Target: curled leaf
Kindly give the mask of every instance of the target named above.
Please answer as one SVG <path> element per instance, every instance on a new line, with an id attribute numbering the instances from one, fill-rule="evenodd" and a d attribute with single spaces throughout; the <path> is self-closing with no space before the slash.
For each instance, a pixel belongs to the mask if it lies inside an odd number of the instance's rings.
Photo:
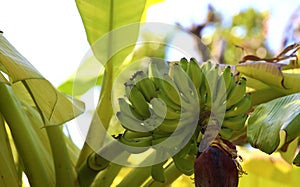
<path id="1" fill-rule="evenodd" d="M 296 138 L 300 135 L 300 128 L 299 124 L 300 116 L 300 93 L 298 93 L 276 99 L 266 103 L 257 106 L 251 115 L 248 120 L 248 126 L 247 133 L 248 139 L 252 146 L 258 148 L 263 151 L 269 154 L 273 153 L 277 149 L 279 148 L 280 142 L 280 130 L 284 131 L 286 134 L 285 139 L 281 141 L 283 141 L 283 145 L 290 142 Z"/>

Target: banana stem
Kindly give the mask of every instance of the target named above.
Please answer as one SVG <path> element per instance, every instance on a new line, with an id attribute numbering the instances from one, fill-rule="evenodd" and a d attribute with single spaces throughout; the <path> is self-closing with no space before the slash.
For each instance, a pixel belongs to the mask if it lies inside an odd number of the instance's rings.
<path id="1" fill-rule="evenodd" d="M 75 168 L 77 172 L 79 172 L 83 164 L 84 165 L 86 161 L 87 157 L 88 159 L 88 155 L 90 155 L 93 151 L 90 147 L 86 141 L 85 141 L 83 146 L 79 154 L 78 160 L 77 160 Z"/>
<path id="2" fill-rule="evenodd" d="M 104 138 L 105 137 L 98 133 L 100 133 L 104 134 L 104 132 L 99 132 L 94 130 L 100 125 L 104 125 L 102 126 L 106 129 L 108 129 L 109 123 L 111 118 L 113 114 L 111 99 L 111 94 L 113 79 L 113 63 L 111 62 L 106 64 L 106 68 L 103 76 L 101 92 L 99 97 L 99 101 L 95 112 L 87 135 L 86 140 L 80 153 L 79 158 L 76 165 L 76 168 L 80 168 L 80 167 L 93 151 L 93 148 L 97 147 L 103 143 Z"/>
<path id="3" fill-rule="evenodd" d="M 31 186 L 47 186 L 51 187 L 54 185 L 54 181 L 52 180 L 51 175 L 47 172 L 47 168 L 44 167 L 44 161 L 40 155 L 39 147 L 34 136 L 31 135 L 29 125 L 31 125 L 30 121 L 24 112 L 21 104 L 14 94 L 11 88 L 7 85 L 0 83 L 0 91 L 1 95 L 0 100 L 0 110 L 8 124 L 10 129 L 17 148 L 19 153 L 22 158 L 24 165 L 25 172 L 30 182 Z"/>
<path id="4" fill-rule="evenodd" d="M 13 156 L 12 151 L 8 137 L 7 132 L 5 128 L 5 124 L 1 113 L 0 116 L 0 145 L 1 149 L 0 154 L 0 175 L 1 177 L 0 182 L 0 186 L 20 186 L 22 183 L 18 175 L 17 169 L 16 169 Z"/>
<path id="5" fill-rule="evenodd" d="M 110 162 L 101 156 L 101 154 L 93 153 L 88 157 L 87 161 L 83 164 L 79 170 L 78 176 L 79 180 L 81 186 L 99 186 L 103 187 L 106 186 L 110 186 L 118 174 L 122 167 L 122 166 Z M 111 154 L 111 160 L 115 159 L 116 157 L 120 157 L 124 158 L 129 156 L 130 155 L 125 152 L 124 152 L 120 154 Z M 108 149 L 115 144 L 113 141 L 101 150 L 102 154 L 103 153 L 110 150 Z"/>
<path id="6" fill-rule="evenodd" d="M 78 176 L 81 186 L 89 186 L 93 181 L 99 172 L 107 168 L 110 162 L 106 159 L 101 156 L 109 154 L 110 161 L 116 158 L 121 153 L 117 152 L 113 152 L 110 150 L 114 150 L 119 151 L 115 149 L 112 148 L 116 145 L 117 141 L 112 141 L 109 143 L 105 145 L 107 146 L 104 147 L 97 153 L 94 152 L 90 154 L 86 160 L 81 166 L 78 170 Z"/>
<path id="7" fill-rule="evenodd" d="M 63 129 L 59 126 L 48 126 L 46 129 L 47 133 L 50 143 L 51 146 L 55 169 L 56 179 L 56 185 L 57 187 L 66 186 L 70 187 L 79 186 L 78 182 L 76 179 L 76 174 L 69 155 L 62 130 Z"/>
<path id="8" fill-rule="evenodd" d="M 171 184 L 176 180 L 178 180 L 176 179 L 182 175 L 182 174 L 176 167 L 173 161 L 172 163 L 171 163 L 166 167 L 165 172 L 166 181 L 165 183 L 161 183 L 156 181 L 152 179 L 148 182 L 147 183 L 145 186 L 150 187 L 161 187 L 166 186 Z"/>
<path id="9" fill-rule="evenodd" d="M 110 166 L 103 171 L 99 173 L 97 177 L 95 179 L 91 186 L 94 187 L 110 187 L 113 182 L 120 171 L 122 167 L 122 166 L 112 163 L 111 162 Z"/>
<path id="10" fill-rule="evenodd" d="M 133 168 L 130 172 L 117 186 L 118 187 L 126 187 L 130 186 L 133 187 L 137 187 L 142 186 L 143 183 L 150 177 L 151 173 L 151 166 L 146 166 L 148 167 Z"/>
<path id="11" fill-rule="evenodd" d="M 87 159 L 86 162 L 84 162 L 78 170 L 79 170 L 78 173 L 78 179 L 80 186 L 84 187 L 86 186 L 90 186 L 90 185 L 93 181 L 95 178 L 95 176 L 99 173 L 98 169 L 97 171 L 90 168 L 87 163 L 88 161 Z"/>
<path id="12" fill-rule="evenodd" d="M 151 175 L 151 170 L 152 166 L 147 166 L 145 167 L 137 167 L 132 169 L 126 176 L 117 186 L 120 187 L 129 187 L 127 186 L 137 187 L 142 186 Z M 150 153 L 145 160 L 146 160 L 155 156 L 155 153 Z"/>

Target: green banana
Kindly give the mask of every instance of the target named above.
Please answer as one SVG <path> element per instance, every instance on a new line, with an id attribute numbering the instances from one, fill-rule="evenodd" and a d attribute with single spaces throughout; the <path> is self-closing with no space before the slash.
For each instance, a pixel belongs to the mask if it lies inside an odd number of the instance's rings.
<path id="1" fill-rule="evenodd" d="M 150 136 L 153 134 L 150 132 L 136 132 L 128 130 L 124 130 L 126 131 L 123 133 L 124 138 L 129 139 L 141 138 L 144 137 Z"/>
<path id="2" fill-rule="evenodd" d="M 170 107 L 174 110 L 176 111 L 180 111 L 181 110 L 181 106 L 176 104 L 177 103 L 175 103 L 167 96 L 166 96 L 165 92 L 159 91 L 157 94 L 157 98 L 161 99 L 162 100 L 166 103 L 166 105 Z"/>
<path id="3" fill-rule="evenodd" d="M 194 170 L 194 163 L 195 157 L 196 156 L 187 154 L 181 157 L 176 154 L 172 157 L 173 159 L 173 161 L 177 169 L 179 170 L 184 174 L 189 176 L 193 174 Z"/>
<path id="4" fill-rule="evenodd" d="M 161 137 L 158 137 L 153 134 L 152 145 L 153 146 L 154 146 L 163 142 L 167 139 L 168 139 L 170 135 L 166 133 L 165 135 L 161 135 Z"/>
<path id="5" fill-rule="evenodd" d="M 124 86 L 126 87 L 130 87 L 130 93 L 128 98 L 132 105 L 136 110 L 138 114 L 139 114 L 145 118 L 149 118 L 151 114 L 150 113 L 149 106 L 145 98 L 138 88 L 134 85 L 128 85 L 128 84 Z"/>
<path id="6" fill-rule="evenodd" d="M 146 74 L 142 71 L 137 71 L 139 72 L 136 72 L 132 78 L 132 79 L 137 87 L 142 93 L 145 97 L 147 101 L 149 101 L 153 98 L 156 97 L 157 94 L 154 82 L 148 78 Z"/>
<path id="7" fill-rule="evenodd" d="M 168 133 L 172 133 L 176 130 L 178 125 L 179 125 L 179 120 L 177 119 L 175 120 L 164 120 L 156 129 L 162 132 Z"/>
<path id="8" fill-rule="evenodd" d="M 216 109 L 219 113 L 219 111 L 224 112 L 225 109 L 226 111 L 226 105 L 224 104 L 226 101 L 227 95 L 226 90 L 225 86 L 226 87 L 225 83 L 222 77 L 223 76 L 219 76 L 218 78 L 217 85 L 216 89 L 214 93 L 215 93 L 215 98 L 213 103 L 214 107 L 210 110 L 214 110 L 214 113 L 216 113 Z"/>
<path id="9" fill-rule="evenodd" d="M 163 183 L 167 180 L 166 179 L 164 172 L 164 167 L 163 169 L 164 162 L 160 162 L 162 163 L 152 165 L 151 170 L 151 175 L 154 180 L 159 182 Z"/>
<path id="10" fill-rule="evenodd" d="M 196 60 L 197 59 L 191 58 L 190 61 L 187 66 L 187 70 L 186 71 L 188 75 L 192 81 L 194 85 L 194 87 L 198 90 L 200 88 L 203 78 L 203 73 L 201 69 Z"/>
<path id="11" fill-rule="evenodd" d="M 198 95 L 192 82 L 187 74 L 179 65 L 175 64 L 170 64 L 169 74 L 170 76 L 173 80 L 176 86 L 180 92 L 180 95 L 182 99 L 189 103 L 197 103 Z"/>
<path id="12" fill-rule="evenodd" d="M 156 150 L 155 153 L 155 163 L 157 164 L 152 165 L 151 170 L 151 175 L 154 180 L 159 182 L 163 183 L 167 180 L 166 179 L 164 172 L 164 164 L 168 161 L 164 159 L 166 152 L 163 150 Z"/>
<path id="13" fill-rule="evenodd" d="M 207 93 L 206 82 L 205 84 L 206 80 L 204 76 L 203 74 L 203 80 L 201 84 L 199 89 L 196 91 L 199 93 L 198 96 L 198 100 L 200 103 L 201 104 L 200 107 L 203 108 L 205 107 L 205 105 Z"/>
<path id="14" fill-rule="evenodd" d="M 231 68 L 230 66 L 226 66 L 222 73 L 221 74 L 221 75 L 223 79 L 225 84 L 226 91 L 227 95 L 235 85 L 234 82 L 234 78 L 232 73 L 231 72 Z"/>
<path id="15" fill-rule="evenodd" d="M 190 153 L 191 149 L 191 142 L 190 141 L 185 144 L 187 145 L 184 145 L 184 146 L 179 152 L 174 155 L 174 156 L 179 157 L 184 157 L 188 154 Z"/>
<path id="16" fill-rule="evenodd" d="M 222 126 L 219 132 L 219 133 L 222 138 L 222 139 L 226 139 L 227 140 L 231 138 L 233 136 L 234 132 L 231 128 L 223 127 Z"/>
<path id="17" fill-rule="evenodd" d="M 204 74 L 206 79 L 205 83 L 206 87 L 207 94 L 206 96 L 206 100 L 205 102 L 208 107 L 211 108 L 212 104 L 214 101 L 217 94 L 217 89 L 218 75 L 218 67 L 219 66 L 215 65 L 211 67 L 211 69 Z M 205 66 L 203 67 L 208 67 L 206 66 Z"/>
<path id="18" fill-rule="evenodd" d="M 231 108 L 227 110 L 225 114 L 225 118 L 230 117 L 232 117 L 244 114 L 249 111 L 252 105 L 251 98 L 250 94 L 246 94 L 242 100 L 240 102 L 233 106 Z"/>
<path id="19" fill-rule="evenodd" d="M 119 98 L 118 101 L 120 107 L 120 111 L 126 115 L 134 119 L 141 120 L 143 120 L 143 117 L 138 113 L 137 113 L 136 109 L 132 107 L 133 106 L 126 102 L 127 101 L 123 98 Z"/>
<path id="20" fill-rule="evenodd" d="M 143 123 L 143 122 L 139 120 L 132 118 L 121 112 L 117 112 L 117 114 L 116 115 L 121 124 L 123 128 L 133 131 L 138 132 L 146 132 L 149 130 L 141 124 Z"/>
<path id="21" fill-rule="evenodd" d="M 150 64 L 149 62 L 148 71 L 148 75 L 149 79 L 153 81 L 156 88 L 157 89 L 159 89 L 161 80 L 162 78 L 162 73 L 161 75 L 160 71 L 155 63 L 151 62 Z"/>
<path id="22" fill-rule="evenodd" d="M 179 64 L 184 71 L 187 71 L 188 64 L 189 64 L 187 59 L 185 58 L 183 58 L 181 59 Z"/>
<path id="23" fill-rule="evenodd" d="M 122 143 L 128 146 L 125 147 L 125 148 L 128 152 L 133 153 L 139 153 L 143 152 L 147 150 L 151 147 L 152 141 L 152 136 L 148 136 L 135 138 L 128 139 L 124 137 L 124 135 L 118 140 Z"/>
<path id="24" fill-rule="evenodd" d="M 226 66 L 219 77 L 218 76 L 217 90 L 216 97 L 214 103 L 216 103 L 218 105 L 223 105 L 225 102 L 228 94 L 231 89 L 231 88 L 235 86 L 233 75 L 231 74 L 231 70 L 230 66 Z"/>
<path id="25" fill-rule="evenodd" d="M 174 103 L 177 105 L 181 106 L 181 101 L 179 93 L 180 95 L 180 93 L 176 86 L 174 82 L 170 77 L 169 75 L 165 74 L 163 76 L 163 80 L 161 80 L 161 89 L 164 94 Z"/>
<path id="26" fill-rule="evenodd" d="M 156 129 L 152 131 L 152 135 L 153 139 L 154 140 L 162 138 L 169 137 L 171 135 L 172 135 L 173 132 L 169 133 L 167 133 L 158 129 Z"/>
<path id="27" fill-rule="evenodd" d="M 201 68 L 205 75 L 208 71 L 210 71 L 213 65 L 212 62 L 208 61 L 204 63 L 203 63 L 200 68 Z"/>
<path id="28" fill-rule="evenodd" d="M 207 79 L 206 75 L 211 69 L 213 65 L 210 61 L 208 61 L 203 63 L 202 63 L 200 67 L 201 70 L 203 75 L 202 77 L 203 77 L 202 83 L 199 89 L 199 92 L 201 96 L 202 96 L 200 101 L 206 102 L 205 101 L 205 99 L 208 91 L 207 86 Z"/>
<path id="29" fill-rule="evenodd" d="M 153 112 L 158 116 L 164 119 L 179 119 L 181 115 L 181 111 L 176 111 L 170 107 L 163 101 L 162 100 L 157 98 L 153 98 L 150 102 L 152 107 Z"/>
<path id="30" fill-rule="evenodd" d="M 189 79 L 185 71 L 179 65 L 175 63 L 171 63 L 170 65 L 169 74 L 170 77 L 174 79 L 173 80 L 175 84 L 180 92 L 180 93 L 185 94 L 190 91 L 189 80 L 187 79 Z"/>
<path id="31" fill-rule="evenodd" d="M 242 76 L 236 85 L 228 95 L 228 97 L 226 103 L 226 107 L 227 109 L 232 107 L 232 106 L 236 104 L 240 101 L 242 100 L 245 95 L 246 89 L 246 79 L 243 77 Z"/>
<path id="32" fill-rule="evenodd" d="M 153 113 L 152 113 L 151 117 L 145 120 L 144 120 L 142 125 L 148 129 L 148 131 L 152 131 L 156 129 L 163 121 L 164 119 L 160 117 Z"/>
<path id="33" fill-rule="evenodd" d="M 176 130 L 181 130 L 183 128 L 190 127 L 190 125 L 194 125 L 195 121 L 195 118 L 191 117 L 185 117 L 185 113 L 184 112 L 180 119 L 170 120 L 165 120 L 157 127 L 157 131 L 158 130 L 162 132 L 168 133 L 172 133 Z M 188 116 L 190 114 L 186 115 Z"/>
<path id="34" fill-rule="evenodd" d="M 240 115 L 233 117 L 229 118 L 225 118 L 222 124 L 222 128 L 223 127 L 229 128 L 235 131 L 241 130 L 244 127 L 245 123 L 245 122 L 248 116 L 247 114 L 242 114 L 244 115 Z"/>

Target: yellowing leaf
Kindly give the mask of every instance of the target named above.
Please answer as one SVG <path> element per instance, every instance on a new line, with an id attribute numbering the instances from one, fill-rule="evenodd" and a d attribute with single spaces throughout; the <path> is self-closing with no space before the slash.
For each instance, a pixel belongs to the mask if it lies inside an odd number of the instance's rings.
<path id="1" fill-rule="evenodd" d="M 269 63 L 263 62 L 248 62 L 236 65 L 236 70 L 245 75 L 255 79 L 259 80 L 268 85 L 272 85 L 280 88 L 282 87 L 282 83 L 283 77 L 281 70 L 282 64 Z"/>
<path id="2" fill-rule="evenodd" d="M 7 74 L 10 78 L 12 82 L 16 82 L 22 80 L 31 78 L 40 79 L 38 78 L 43 78 L 39 73 L 22 55 L 4 38 L 2 34 L 0 34 L 0 60 L 1 64 L 0 66 L 0 70 Z"/>
<path id="3" fill-rule="evenodd" d="M 236 69 L 241 73 L 251 78 L 261 82 L 269 86 L 274 88 L 278 91 L 284 94 L 288 94 L 300 92 L 300 83 L 299 85 L 300 77 L 300 68 L 293 68 L 284 70 L 281 68 L 285 65 L 281 64 L 272 63 L 264 62 L 259 62 L 253 61 L 255 62 L 248 62 L 236 65 Z M 251 87 L 255 89 L 259 89 L 263 85 L 259 84 L 250 84 Z M 258 82 L 252 81 L 253 83 L 257 83 Z"/>
<path id="4" fill-rule="evenodd" d="M 0 70 L 7 74 L 11 81 L 13 85 L 12 86 L 15 93 L 18 96 L 20 100 L 32 106 L 36 106 L 44 120 L 49 125 L 56 125 L 61 124 L 77 116 L 83 112 L 84 108 L 84 104 L 78 100 L 67 96 L 62 93 L 58 91 L 52 86 L 50 82 L 45 79 L 2 35 L 0 35 Z"/>

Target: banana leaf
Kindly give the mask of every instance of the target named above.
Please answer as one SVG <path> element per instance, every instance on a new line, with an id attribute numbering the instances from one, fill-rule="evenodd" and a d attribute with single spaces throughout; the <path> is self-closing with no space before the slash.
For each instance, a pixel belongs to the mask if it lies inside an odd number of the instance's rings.
<path id="1" fill-rule="evenodd" d="M 300 84 L 297 83 L 300 81 L 300 68 L 297 66 L 292 67 L 291 65 L 286 65 L 277 63 L 273 63 L 260 61 L 252 61 L 236 65 L 236 70 L 244 75 L 253 79 L 248 83 L 250 87 L 256 89 L 256 90 L 263 89 L 263 87 L 269 87 L 274 88 L 275 91 L 280 92 L 287 95 L 288 94 L 300 92 Z"/>
<path id="2" fill-rule="evenodd" d="M 248 120 L 248 126 L 247 133 L 248 139 L 250 143 L 253 147 L 258 148 L 264 152 L 270 154 L 279 149 L 286 151 L 290 143 L 298 137 L 300 136 L 300 128 L 299 124 L 300 116 L 300 93 L 288 95 L 257 106 L 253 112 L 250 116 Z"/>
<path id="3" fill-rule="evenodd" d="M 84 109 L 84 104 L 78 100 L 70 97 L 56 90 L 51 83 L 47 80 L 16 50 L 5 38 L 1 33 L 0 38 L 0 70 L 8 76 L 12 85 L 13 86 L 18 83 L 23 85 L 21 86 L 14 87 L 14 91 L 21 101 L 31 105 L 37 107 L 42 117 L 45 124 L 50 125 L 57 125 L 62 124 L 67 121 L 72 119 L 82 113 Z"/>
<path id="4" fill-rule="evenodd" d="M 97 39 L 102 38 L 104 42 L 105 35 L 108 36 L 107 33 L 113 30 L 126 25 L 141 21 L 145 21 L 147 10 L 151 5 L 164 1 L 162 0 L 144 0 L 126 2 L 122 1 L 114 1 L 109 4 L 109 1 L 100 1 L 96 2 L 88 1 L 82 1 L 78 0 L 76 2 L 86 29 L 88 40 L 91 45 L 97 41 Z M 85 59 L 78 69 L 63 83 L 57 88 L 63 92 L 75 96 L 80 96 L 93 87 L 101 84 L 103 77 L 102 66 L 93 55 Z M 126 29 L 129 34 L 121 33 L 123 37 L 118 39 L 122 40 L 129 36 L 133 36 L 130 40 L 131 46 L 122 46 L 126 48 L 122 53 L 117 60 L 115 56 L 114 62 L 118 68 L 117 64 L 122 63 L 125 58 L 133 49 L 134 45 L 132 45 L 137 39 L 138 31 L 138 24 L 132 26 L 132 30 Z M 100 24 L 109 25 L 110 19 L 114 19 L 113 23 L 109 29 Z M 114 8 L 108 8 L 113 5 L 115 10 L 123 8 L 120 12 L 114 11 L 112 12 L 108 11 Z M 131 5 L 136 8 L 133 10 L 131 9 Z M 106 16 L 98 17 L 101 15 L 105 15 Z M 114 32 L 115 35 L 119 32 Z M 112 33 L 110 36 L 115 36 Z M 98 23 L 94 25 L 91 23 Z M 95 12 L 91 12 L 92 9 Z"/>

